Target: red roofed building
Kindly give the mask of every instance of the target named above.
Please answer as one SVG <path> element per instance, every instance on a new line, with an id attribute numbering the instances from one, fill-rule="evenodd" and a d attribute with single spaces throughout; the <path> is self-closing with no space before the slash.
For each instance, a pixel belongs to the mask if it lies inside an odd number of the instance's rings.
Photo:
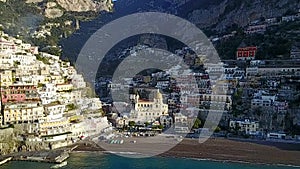
<path id="1" fill-rule="evenodd" d="M 237 49 L 237 54 L 236 52 L 237 60 L 254 60 L 256 55 L 257 49 L 257 47 L 255 46 L 252 46 L 248 47 L 241 47 Z"/>

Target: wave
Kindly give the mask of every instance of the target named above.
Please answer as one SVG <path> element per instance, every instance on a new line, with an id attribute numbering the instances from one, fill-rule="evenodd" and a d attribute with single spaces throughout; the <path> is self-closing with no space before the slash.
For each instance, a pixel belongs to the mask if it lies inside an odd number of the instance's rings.
<path id="1" fill-rule="evenodd" d="M 135 152 L 124 152 L 110 151 L 103 151 L 103 153 L 116 154 L 130 155 L 141 155 L 141 153 Z"/>

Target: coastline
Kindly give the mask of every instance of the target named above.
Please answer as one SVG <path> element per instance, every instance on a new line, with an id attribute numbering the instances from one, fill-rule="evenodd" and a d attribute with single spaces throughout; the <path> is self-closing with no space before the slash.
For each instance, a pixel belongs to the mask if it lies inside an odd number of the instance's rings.
<path id="1" fill-rule="evenodd" d="M 259 144 L 257 143 L 225 139 L 223 138 L 211 138 L 203 144 L 198 144 L 198 139 L 185 139 L 167 152 L 157 155 L 157 157 L 168 158 L 178 158 L 205 161 L 225 163 L 233 163 L 255 165 L 279 166 L 300 168 L 300 161 L 298 157 L 300 157 L 300 151 L 298 150 L 294 151 L 282 149 L 276 147 L 276 143 L 272 142 L 269 146 L 265 143 Z M 146 138 L 138 138 L 137 143 L 133 144 L 136 149 L 131 151 L 113 150 L 113 151 L 104 149 L 98 144 L 90 140 L 81 141 L 71 146 L 62 148 L 55 151 L 68 152 L 68 154 L 79 153 L 85 153 L 90 152 L 92 153 L 115 154 L 122 156 L 133 156 L 142 154 L 135 150 L 145 149 L 145 145 L 140 141 Z M 10 161 L 34 161 L 33 160 L 14 158 L 18 153 L 14 155 L 9 155 L 5 157 L 13 157 Z M 300 144 L 288 144 L 289 146 L 299 148 Z M 24 152 L 20 154 L 27 155 L 31 154 L 35 152 Z M 121 147 L 126 145 L 126 143 L 131 144 L 125 140 L 125 145 L 111 145 Z M 147 148 L 151 148 L 154 145 L 149 144 Z M 44 151 L 34 153 L 46 153 Z M 36 161 L 37 162 L 48 162 L 46 161 Z"/>
<path id="2" fill-rule="evenodd" d="M 161 154 L 157 155 L 159 157 L 184 158 L 196 160 L 222 162 L 235 163 L 261 165 L 284 166 L 288 166 L 300 168 L 300 161 L 298 157 L 300 157 L 300 151 L 294 151 L 281 149 L 273 145 L 277 143 L 272 143 L 271 145 L 261 144 L 243 141 L 231 140 L 220 138 L 212 138 L 203 144 L 199 144 L 197 139 L 185 139 L 180 143 L 173 148 L 166 152 Z M 72 153 L 83 152 L 95 152 L 100 151 L 104 153 L 108 153 L 115 152 L 120 155 L 124 155 L 126 153 L 128 155 L 137 153 L 137 151 L 109 151 L 105 150 L 98 145 L 90 141 L 90 144 L 84 143 L 77 146 Z M 145 146 L 145 145 L 137 143 L 135 144 L 136 150 Z M 289 144 L 289 146 L 294 146 L 299 149 L 300 144 L 295 144 L 293 145 Z M 116 146 L 122 146 L 121 144 Z"/>
<path id="3" fill-rule="evenodd" d="M 169 151 L 161 155 L 164 156 L 173 156 L 182 158 L 199 159 L 209 159 L 210 161 L 229 162 L 241 163 L 260 164 L 266 165 L 287 166 L 293 166 L 300 167 L 300 163 L 299 159 L 300 155 L 300 151 L 292 151 L 288 150 L 280 149 L 271 145 L 264 145 L 255 143 L 247 142 L 243 142 L 217 138 L 218 139 L 210 139 L 206 142 L 202 144 L 198 144 L 198 142 L 194 140 L 185 140 Z M 299 144 L 292 146 L 300 146 Z"/>

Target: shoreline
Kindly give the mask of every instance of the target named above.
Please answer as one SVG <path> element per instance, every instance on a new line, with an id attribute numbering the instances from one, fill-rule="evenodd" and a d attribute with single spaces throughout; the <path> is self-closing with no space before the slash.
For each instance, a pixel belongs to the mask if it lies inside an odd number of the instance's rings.
<path id="1" fill-rule="evenodd" d="M 267 145 L 263 142 L 260 144 L 257 143 L 233 140 L 221 138 L 210 138 L 207 142 L 200 144 L 198 143 L 198 139 L 185 139 L 177 145 L 166 152 L 157 155 L 154 157 L 169 158 L 175 158 L 188 159 L 202 161 L 207 161 L 225 163 L 233 163 L 242 164 L 257 165 L 282 166 L 287 167 L 300 168 L 300 161 L 298 157 L 300 157 L 300 151 L 298 150 L 293 151 L 281 149 L 276 147 L 276 143 L 272 143 L 269 145 Z M 74 144 L 74 145 L 62 148 L 58 151 L 68 150 L 68 154 L 79 153 L 97 152 L 105 154 L 112 154 L 116 155 L 123 156 L 141 155 L 141 153 L 134 151 L 129 151 L 107 150 L 103 149 L 100 145 L 90 140 L 86 140 Z M 144 148 L 145 144 L 140 143 L 140 140 L 134 145 L 139 151 L 139 148 Z M 13 157 L 12 161 L 29 161 L 27 160 L 21 160 L 13 156 L 15 155 L 2 156 L 2 158 L 9 157 Z M 294 144 L 283 143 L 289 146 L 296 146 L 297 149 L 300 148 L 300 144 Z M 33 152 L 24 152 L 22 153 L 29 154 Z M 112 145 L 117 146 L 122 147 L 122 145 Z M 143 140 L 143 138 L 139 138 L 139 139 Z M 261 152 L 265 152 L 262 155 Z M 274 155 L 279 154 L 276 156 Z"/>
<path id="2" fill-rule="evenodd" d="M 249 162 L 245 161 L 233 160 L 222 160 L 207 158 L 193 158 L 185 157 L 167 156 L 168 155 L 162 156 L 160 155 L 155 157 L 166 158 L 183 159 L 199 161 L 204 161 L 213 162 L 224 163 L 241 164 L 258 165 L 270 166 L 283 167 L 287 167 L 300 168 L 300 165 L 282 164 L 277 164 L 261 163 Z M 136 152 L 112 152 L 106 151 L 102 150 L 104 151 L 74 151 L 70 153 L 89 153 L 100 152 L 104 154 L 104 155 L 113 154 L 111 155 L 123 154 L 127 154 L 125 153 L 132 154 L 136 154 Z"/>
<path id="3" fill-rule="evenodd" d="M 300 161 L 299 159 L 300 155 L 300 151 L 294 151 L 281 149 L 277 147 L 272 143 L 271 145 L 259 144 L 257 143 L 224 139 L 216 138 L 218 139 L 211 139 L 207 142 L 202 145 L 201 144 L 194 146 L 194 141 L 188 140 L 183 141 L 182 143 L 162 155 L 167 157 L 172 156 L 183 158 L 196 159 L 208 159 L 213 161 L 224 162 L 245 163 L 263 165 L 289 166 L 300 167 Z M 292 146 L 300 146 L 299 144 Z M 198 151 L 200 153 L 194 153 Z"/>
<path id="4" fill-rule="evenodd" d="M 263 165 L 284 166 L 288 166 L 300 168 L 300 161 L 298 157 L 300 157 L 300 152 L 297 148 L 300 148 L 300 144 L 296 144 L 280 143 L 271 143 L 270 145 L 251 142 L 232 140 L 221 138 L 212 138 L 203 144 L 199 144 L 197 138 L 196 140 L 190 139 L 185 139 L 177 145 L 166 152 L 161 154 L 157 155 L 158 157 L 185 158 L 189 159 L 205 161 L 205 160 L 219 162 L 225 162 L 245 164 Z M 86 146 L 82 145 L 77 147 L 72 153 L 81 152 L 91 152 L 100 151 L 104 153 L 104 154 L 114 152 L 113 154 L 124 156 L 124 152 L 128 155 L 133 154 L 139 154 L 138 151 L 125 151 L 109 150 L 105 150 L 96 144 L 98 148 Z M 286 147 L 282 145 L 294 146 L 297 150 L 285 150 L 277 147 Z M 135 146 L 138 150 L 142 145 L 136 144 Z M 123 145 L 113 145 L 121 147 Z"/>

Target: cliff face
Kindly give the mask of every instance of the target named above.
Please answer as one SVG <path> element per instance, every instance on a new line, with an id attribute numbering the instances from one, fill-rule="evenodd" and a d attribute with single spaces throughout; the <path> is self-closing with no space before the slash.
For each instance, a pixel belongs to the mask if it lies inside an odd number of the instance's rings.
<path id="1" fill-rule="evenodd" d="M 113 5 L 112 0 L 84 0 L 56 0 L 52 1 L 46 0 L 26 0 L 25 2 L 28 4 L 35 4 L 36 7 L 38 7 L 44 8 L 46 18 L 52 18 L 61 17 L 63 14 L 63 12 L 84 12 L 95 11 L 93 12 L 102 11 L 111 11 L 113 7 Z M 45 4 L 39 7 L 38 2 L 40 4 Z"/>
<path id="2" fill-rule="evenodd" d="M 93 0 L 56 0 L 58 4 L 66 10 L 68 11 L 79 12 L 96 11 L 109 11 L 112 9 L 113 5 L 111 0 L 91 1 Z"/>
<path id="3" fill-rule="evenodd" d="M 202 9 L 199 5 L 199 9 L 194 10 L 188 14 L 188 19 L 202 28 L 209 27 L 215 25 L 215 30 L 222 30 L 227 27 L 233 24 L 237 24 L 240 26 L 245 26 L 250 22 L 258 19 L 262 17 L 266 18 L 277 17 L 284 15 L 287 11 L 297 11 L 300 9 L 300 5 L 299 0 L 223 0 L 222 2 L 216 5 L 213 5 L 208 8 Z"/>

